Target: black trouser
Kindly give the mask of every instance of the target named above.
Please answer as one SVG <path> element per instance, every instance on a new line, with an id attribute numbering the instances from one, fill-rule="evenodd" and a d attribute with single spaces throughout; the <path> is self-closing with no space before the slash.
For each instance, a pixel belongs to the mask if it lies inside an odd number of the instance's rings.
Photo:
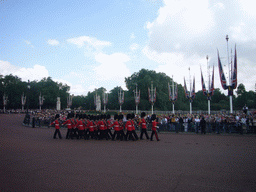
<path id="1" fill-rule="evenodd" d="M 91 139 L 94 139 L 94 131 L 89 131 L 88 138 L 88 140 L 91 136 Z"/>
<path id="2" fill-rule="evenodd" d="M 113 134 L 112 134 L 110 129 L 107 129 L 106 132 L 107 136 L 109 139 L 112 138 Z"/>
<path id="3" fill-rule="evenodd" d="M 69 129 L 67 130 L 66 139 L 69 139 L 72 132 L 72 129 Z"/>
<path id="4" fill-rule="evenodd" d="M 78 134 L 77 139 L 79 139 L 83 137 L 84 135 L 84 130 L 78 130 Z"/>
<path id="5" fill-rule="evenodd" d="M 158 136 L 156 131 L 152 130 L 151 137 L 150 139 L 153 140 L 153 135 L 155 135 L 157 140 L 159 140 Z"/>
<path id="6" fill-rule="evenodd" d="M 115 139 L 119 139 L 120 134 L 119 131 L 117 131 L 115 130 L 113 135 L 112 136 L 112 140 L 114 140 L 116 136 L 118 137 Z"/>
<path id="7" fill-rule="evenodd" d="M 203 126 L 201 128 L 201 134 L 206 134 L 206 128 L 207 127 Z"/>
<path id="8" fill-rule="evenodd" d="M 145 129 L 141 129 L 140 139 L 144 138 L 143 137 L 143 133 L 145 133 L 147 139 L 149 139 L 149 137 L 147 133 L 147 130 Z"/>
<path id="9" fill-rule="evenodd" d="M 132 136 L 132 131 L 127 131 L 126 136 L 126 140 L 130 140 L 130 139 L 134 141 L 133 134 Z"/>
<path id="10" fill-rule="evenodd" d="M 125 135 L 123 130 L 121 130 L 120 129 L 118 138 L 122 141 L 124 138 L 125 140 Z"/>
<path id="11" fill-rule="evenodd" d="M 60 129 L 55 129 L 54 136 L 53 137 L 55 140 L 57 133 L 58 135 L 58 136 L 61 140 L 62 136 L 61 138 L 61 134 L 59 130 Z"/>
<path id="12" fill-rule="evenodd" d="M 85 139 L 88 139 L 89 130 L 87 129 L 84 130 L 84 135 Z"/>
<path id="13" fill-rule="evenodd" d="M 133 130 L 132 133 L 135 139 L 138 140 L 139 139 L 137 135 L 135 130 Z"/>
<path id="14" fill-rule="evenodd" d="M 95 139 L 99 139 L 98 130 L 94 130 L 94 137 Z"/>
<path id="15" fill-rule="evenodd" d="M 99 138 L 100 140 L 106 138 L 106 140 L 108 140 L 107 136 L 106 132 L 107 133 L 106 131 L 108 130 L 100 130 L 100 134 Z"/>

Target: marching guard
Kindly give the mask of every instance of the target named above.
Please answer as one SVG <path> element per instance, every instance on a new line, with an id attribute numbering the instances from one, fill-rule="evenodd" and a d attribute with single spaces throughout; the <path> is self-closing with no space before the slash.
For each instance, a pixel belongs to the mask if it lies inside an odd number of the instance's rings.
<path id="1" fill-rule="evenodd" d="M 118 140 L 120 134 L 119 132 L 120 130 L 120 125 L 118 119 L 119 121 L 119 117 L 118 114 L 115 114 L 114 117 L 114 124 L 113 122 L 112 127 L 114 127 L 114 133 L 112 137 L 112 140 L 115 140 L 116 135 Z"/>
<path id="2" fill-rule="evenodd" d="M 146 119 L 145 121 L 146 116 L 145 112 L 142 112 L 141 115 L 141 122 L 140 120 L 139 125 L 141 125 L 141 129 L 140 140 L 144 139 L 143 138 L 143 133 L 145 133 L 147 139 L 149 139 L 149 137 L 147 131 L 147 126 Z"/>
<path id="3" fill-rule="evenodd" d="M 135 120 L 134 122 L 135 117 L 134 112 L 131 116 L 132 120 L 131 119 L 132 127 L 132 133 L 136 141 L 139 139 L 136 133 L 135 128 Z"/>
<path id="4" fill-rule="evenodd" d="M 67 130 L 66 139 L 69 139 L 72 132 L 72 124 L 70 118 L 71 120 L 71 113 L 68 113 L 67 118 L 67 120 L 61 125 L 67 125 Z"/>
<path id="5" fill-rule="evenodd" d="M 58 121 L 60 116 L 58 115 L 60 114 L 56 114 L 55 117 L 55 121 L 53 121 L 50 125 L 56 124 L 55 125 L 55 130 L 53 138 L 56 139 L 56 135 L 58 134 L 58 136 L 61 140 L 62 139 L 61 134 L 59 129 L 60 129 L 59 121 Z"/>
<path id="6" fill-rule="evenodd" d="M 159 141 L 160 141 L 157 134 L 156 130 L 157 128 L 157 124 L 161 124 L 157 122 L 156 119 L 156 114 L 152 114 L 151 118 L 152 122 L 152 131 L 150 140 L 153 141 L 153 136 L 154 134 L 158 142 Z"/>
<path id="7" fill-rule="evenodd" d="M 131 114 L 127 114 L 127 120 L 128 120 L 125 125 L 126 131 L 127 129 L 126 137 L 126 141 L 130 140 L 131 139 L 134 141 L 135 140 L 132 135 L 132 129 L 133 131 L 131 119 Z"/>

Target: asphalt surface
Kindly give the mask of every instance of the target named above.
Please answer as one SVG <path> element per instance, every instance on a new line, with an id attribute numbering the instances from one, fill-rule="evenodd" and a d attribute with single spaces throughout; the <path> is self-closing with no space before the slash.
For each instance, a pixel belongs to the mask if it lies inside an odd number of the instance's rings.
<path id="1" fill-rule="evenodd" d="M 53 139 L 54 128 L 34 128 L 22 126 L 24 115 L 0 114 L 0 188 L 0 192 L 9 191 L 122 191 L 224 191 L 256 191 L 256 135 L 241 135 L 237 134 L 225 135 L 217 135 L 213 134 L 199 135 L 192 133 L 159 133 L 160 142 L 143 140 L 139 141 L 97 141 Z M 66 129 L 61 129 L 61 136 L 65 139 Z"/>

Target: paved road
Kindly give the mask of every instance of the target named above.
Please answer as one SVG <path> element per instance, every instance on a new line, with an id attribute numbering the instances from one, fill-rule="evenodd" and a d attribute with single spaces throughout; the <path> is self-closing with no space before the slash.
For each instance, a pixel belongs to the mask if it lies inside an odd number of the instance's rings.
<path id="1" fill-rule="evenodd" d="M 256 135 L 245 135 L 241 136 L 237 134 L 229 135 L 200 135 L 181 133 L 165 133 L 159 134 L 160 142 L 155 141 L 151 142 L 144 140 L 135 142 L 103 141 L 68 140 L 53 139 L 54 128 L 36 128 L 26 127 L 21 125 L 24 115 L 14 115 L 0 114 L 0 155 L 0 191 L 124 191 L 214 191 L 256 191 Z M 63 136 L 67 133 L 65 128 L 61 130 Z"/>

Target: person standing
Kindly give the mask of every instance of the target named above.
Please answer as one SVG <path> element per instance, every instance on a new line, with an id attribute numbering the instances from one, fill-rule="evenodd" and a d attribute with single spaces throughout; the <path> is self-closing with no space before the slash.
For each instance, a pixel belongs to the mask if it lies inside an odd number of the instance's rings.
<path id="1" fill-rule="evenodd" d="M 178 121 L 179 124 L 176 129 L 176 133 L 179 133 L 177 132 L 182 131 L 183 124 L 183 120 L 182 115 L 180 115 Z"/>
<path id="2" fill-rule="evenodd" d="M 156 114 L 152 114 L 151 118 L 152 122 L 152 133 L 151 134 L 150 141 L 153 141 L 153 135 L 155 135 L 158 142 L 159 141 L 160 141 L 158 137 L 158 135 L 156 131 L 157 127 L 157 124 L 161 124 L 157 122 L 156 121 Z"/>
<path id="3" fill-rule="evenodd" d="M 202 116 L 202 118 L 200 122 L 201 130 L 201 134 L 206 134 L 206 119 L 205 121 L 204 116 Z"/>
<path id="4" fill-rule="evenodd" d="M 244 107 L 243 106 L 243 111 L 245 114 L 246 115 L 247 115 L 248 107 L 247 108 L 246 103 Z"/>
<path id="5" fill-rule="evenodd" d="M 141 129 L 140 140 L 144 139 L 143 138 L 143 134 L 145 133 L 147 139 L 149 139 L 149 137 L 147 133 L 147 126 L 146 119 L 145 121 L 146 116 L 145 112 L 142 112 L 141 115 L 141 122 L 139 122 L 139 125 L 141 125 Z"/>
<path id="6" fill-rule="evenodd" d="M 246 126 L 246 116 L 244 115 L 243 114 L 241 120 L 241 124 L 240 128 L 241 126 L 240 131 L 240 133 L 242 136 L 245 130 L 245 133 L 247 133 Z"/>
<path id="7" fill-rule="evenodd" d="M 195 121 L 195 132 L 198 134 L 200 123 L 200 121 L 199 116 L 196 116 Z"/>
<path id="8" fill-rule="evenodd" d="M 53 138 L 56 139 L 56 135 L 58 134 L 58 136 L 61 140 L 62 139 L 61 134 L 59 128 L 60 130 L 59 121 L 59 114 L 56 114 L 55 117 L 55 121 L 54 121 L 49 125 L 53 125 L 54 123 L 55 127 L 55 130 Z"/>

